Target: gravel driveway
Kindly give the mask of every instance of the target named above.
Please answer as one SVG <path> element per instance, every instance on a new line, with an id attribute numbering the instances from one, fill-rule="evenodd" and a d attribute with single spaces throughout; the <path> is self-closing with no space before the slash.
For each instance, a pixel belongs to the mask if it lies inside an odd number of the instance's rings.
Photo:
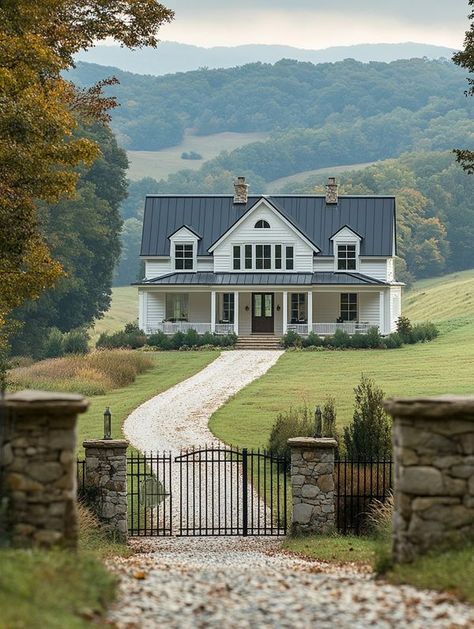
<path id="1" fill-rule="evenodd" d="M 114 562 L 113 568 L 121 577 L 120 596 L 108 619 L 120 629 L 162 629 L 258 629 L 262 628 L 295 629 L 355 629 L 378 628 L 455 629 L 474 626 L 474 608 L 457 603 L 448 595 L 419 591 L 409 587 L 396 587 L 376 580 L 368 573 L 295 558 L 279 551 L 279 543 L 271 539 L 253 538 L 172 538 L 148 542 L 148 552 Z"/>

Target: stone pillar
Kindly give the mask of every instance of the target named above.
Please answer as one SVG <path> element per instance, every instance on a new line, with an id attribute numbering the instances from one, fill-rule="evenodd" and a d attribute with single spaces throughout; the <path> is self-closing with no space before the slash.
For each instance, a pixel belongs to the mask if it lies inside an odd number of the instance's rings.
<path id="1" fill-rule="evenodd" d="M 85 484 L 87 500 L 106 530 L 113 534 L 119 541 L 126 541 L 128 533 L 127 510 L 127 454 L 128 442 L 124 440 L 88 440 L 83 443 L 85 450 Z"/>
<path id="2" fill-rule="evenodd" d="M 474 536 L 474 397 L 441 396 L 428 398 L 386 400 L 385 409 L 393 416 L 395 479 L 394 485 L 393 554 L 396 562 L 408 562 L 442 544 L 446 544 Z"/>
<path id="3" fill-rule="evenodd" d="M 327 533 L 333 530 L 335 526 L 334 462 L 337 443 L 333 438 L 293 438 L 288 440 L 291 450 L 292 514 L 292 534 L 304 534 Z"/>
<path id="4" fill-rule="evenodd" d="M 76 500 L 77 467 L 76 460 L 76 428 L 77 414 L 85 411 L 89 404 L 82 396 L 69 394 L 53 393 L 29 390 L 6 396 L 6 411 L 9 416 L 9 429 L 4 442 L 1 460 L 5 482 L 7 505 L 7 530 L 13 546 L 20 547 L 38 546 L 49 547 L 56 545 L 73 548 L 77 545 L 78 531 Z"/>

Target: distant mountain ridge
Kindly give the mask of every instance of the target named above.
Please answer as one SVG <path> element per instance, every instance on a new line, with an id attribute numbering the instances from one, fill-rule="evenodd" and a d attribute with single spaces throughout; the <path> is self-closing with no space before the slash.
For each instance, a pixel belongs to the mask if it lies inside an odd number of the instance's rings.
<path id="1" fill-rule="evenodd" d="M 229 68 L 255 62 L 274 63 L 284 58 L 310 62 L 314 64 L 340 61 L 350 58 L 363 62 L 377 61 L 382 62 L 389 62 L 401 59 L 422 58 L 437 59 L 443 57 L 450 59 L 455 49 L 420 43 L 372 44 L 361 44 L 350 46 L 341 46 L 318 50 L 301 49 L 289 46 L 271 45 L 244 45 L 233 47 L 221 47 L 205 48 L 181 43 L 164 41 L 160 43 L 157 49 L 147 48 L 133 51 L 115 46 L 98 46 L 86 52 L 81 53 L 75 58 L 79 61 L 117 67 L 122 70 L 140 74 L 161 75 L 196 70 L 201 67 L 216 68 Z"/>

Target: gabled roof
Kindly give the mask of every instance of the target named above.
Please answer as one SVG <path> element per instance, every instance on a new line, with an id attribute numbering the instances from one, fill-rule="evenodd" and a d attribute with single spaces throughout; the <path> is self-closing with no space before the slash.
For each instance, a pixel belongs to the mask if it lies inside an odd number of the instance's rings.
<path id="1" fill-rule="evenodd" d="M 358 273 L 342 272 L 290 273 L 225 273 L 201 272 L 191 272 L 189 273 L 172 273 L 156 278 L 143 280 L 134 284 L 143 286 L 176 285 L 182 286 L 195 285 L 239 286 L 250 285 L 259 286 L 270 285 L 274 286 L 289 285 L 299 285 L 303 286 L 322 285 L 328 286 L 335 285 L 361 286 L 378 285 L 386 285 L 386 282 Z"/>
<path id="2" fill-rule="evenodd" d="M 362 235 L 358 233 L 348 225 L 344 225 L 338 229 L 329 239 L 333 240 L 345 229 L 349 230 L 353 234 L 360 239 L 364 238 L 363 237 Z"/>
<path id="3" fill-rule="evenodd" d="M 198 246 L 198 256 L 209 255 L 208 248 L 218 240 L 262 198 L 271 204 L 309 240 L 317 246 L 323 256 L 333 254 L 332 236 L 343 227 L 347 226 L 362 237 L 360 255 L 365 256 L 394 256 L 393 246 L 395 239 L 395 197 L 353 196 L 340 196 L 337 205 L 327 205 L 324 196 L 301 196 L 295 195 L 249 196 L 247 204 L 234 204 L 233 196 L 169 195 L 151 195 L 146 198 L 145 206 L 141 255 L 147 257 L 170 255 L 170 242 L 168 236 L 184 225 L 202 236 Z"/>

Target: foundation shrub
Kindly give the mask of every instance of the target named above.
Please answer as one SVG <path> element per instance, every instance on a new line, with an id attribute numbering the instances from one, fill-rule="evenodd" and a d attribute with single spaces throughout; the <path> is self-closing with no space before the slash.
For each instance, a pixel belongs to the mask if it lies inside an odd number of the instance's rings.
<path id="1" fill-rule="evenodd" d="M 148 337 L 147 341 L 147 345 L 153 347 L 164 350 L 168 350 L 172 349 L 171 337 L 164 334 L 164 333 L 160 331 L 153 334 Z"/>
<path id="2" fill-rule="evenodd" d="M 338 329 L 332 337 L 331 336 L 330 343 L 332 347 L 339 348 L 347 348 L 351 346 L 351 339 L 350 335 L 346 332 Z"/>
<path id="3" fill-rule="evenodd" d="M 383 348 L 383 338 L 380 333 L 376 326 L 369 328 L 369 329 L 366 335 L 367 341 L 367 346 L 372 349 Z"/>
<path id="4" fill-rule="evenodd" d="M 313 332 L 310 332 L 306 338 L 305 336 L 302 340 L 302 346 L 305 348 L 322 347 L 324 344 L 324 340 Z"/>
<path id="5" fill-rule="evenodd" d="M 301 336 L 295 332 L 290 330 L 282 337 L 281 341 L 281 345 L 285 348 L 293 348 L 291 347 L 300 348 L 303 346 L 303 340 Z"/>
<path id="6" fill-rule="evenodd" d="M 158 332 L 149 336 L 147 340 L 147 345 L 163 350 L 179 350 L 208 348 L 225 347 L 234 347 L 238 337 L 234 333 L 223 335 L 219 335 L 209 332 L 199 335 L 195 330 L 191 329 L 185 333 L 178 332 L 171 336 L 166 335 L 162 332 Z"/>
<path id="7" fill-rule="evenodd" d="M 96 349 L 117 349 L 121 348 L 136 349 L 143 347 L 146 343 L 147 339 L 145 333 L 134 323 L 130 323 L 125 325 L 124 329 L 111 334 L 105 332 L 100 335 L 96 345 Z"/>

